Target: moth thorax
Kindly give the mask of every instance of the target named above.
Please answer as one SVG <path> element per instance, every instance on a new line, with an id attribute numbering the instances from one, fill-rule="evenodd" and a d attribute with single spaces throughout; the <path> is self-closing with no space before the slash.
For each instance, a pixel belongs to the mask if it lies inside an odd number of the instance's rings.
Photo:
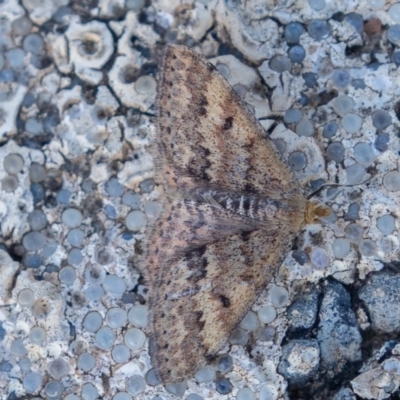
<path id="1" fill-rule="evenodd" d="M 305 220 L 306 224 L 308 224 L 317 223 L 321 221 L 321 219 L 326 218 L 330 216 L 332 212 L 331 208 L 315 201 L 307 201 L 306 208 L 306 215 Z"/>

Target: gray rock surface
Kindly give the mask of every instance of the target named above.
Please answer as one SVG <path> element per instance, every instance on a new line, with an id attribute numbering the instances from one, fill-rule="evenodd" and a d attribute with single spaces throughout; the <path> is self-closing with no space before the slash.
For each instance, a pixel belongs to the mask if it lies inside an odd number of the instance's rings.
<path id="1" fill-rule="evenodd" d="M 318 329 L 317 339 L 321 350 L 321 359 L 322 365 L 328 375 L 332 377 L 342 372 L 346 364 L 356 362 L 361 360 L 361 345 L 362 339 L 356 317 L 351 307 L 351 303 L 350 296 L 346 289 L 339 283 L 335 281 L 331 281 L 327 285 L 324 290 L 323 298 L 319 314 L 320 318 Z"/>
<path id="2" fill-rule="evenodd" d="M 372 329 L 379 331 L 389 333 L 400 331 L 400 277 L 390 272 L 381 272 L 379 273 L 373 273 L 358 292 L 359 297 L 363 302 L 368 312 L 371 322 Z"/>

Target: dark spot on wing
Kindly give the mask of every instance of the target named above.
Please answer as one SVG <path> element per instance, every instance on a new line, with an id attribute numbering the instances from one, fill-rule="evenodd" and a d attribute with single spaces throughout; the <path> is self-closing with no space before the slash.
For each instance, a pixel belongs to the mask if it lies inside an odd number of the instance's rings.
<path id="1" fill-rule="evenodd" d="M 199 115 L 201 116 L 205 116 L 207 113 L 207 109 L 205 107 L 201 107 L 197 110 L 199 111 Z"/>
<path id="2" fill-rule="evenodd" d="M 198 103 L 200 107 L 201 106 L 208 106 L 208 104 L 209 104 L 207 99 L 205 95 L 204 94 L 200 94 Z"/>
<path id="3" fill-rule="evenodd" d="M 228 130 L 228 129 L 232 128 L 233 124 L 233 117 L 231 116 L 227 118 L 226 117 L 224 124 L 223 123 L 223 128 L 224 130 Z"/>
<path id="4" fill-rule="evenodd" d="M 251 203 L 251 198 L 247 196 L 244 197 L 243 205 L 243 209 L 246 211 L 248 211 L 250 209 Z"/>
<path id="5" fill-rule="evenodd" d="M 241 234 L 242 240 L 243 242 L 247 242 L 251 237 L 251 232 L 249 231 L 245 231 L 247 232 L 242 232 Z"/>
<path id="6" fill-rule="evenodd" d="M 205 321 L 201 321 L 201 319 L 203 316 L 203 311 L 199 310 L 201 311 L 198 311 L 194 312 L 194 318 L 197 324 L 200 328 L 200 331 L 203 330 L 205 323 Z"/>
<path id="7" fill-rule="evenodd" d="M 221 303 L 224 308 L 229 308 L 231 303 L 230 304 L 230 299 L 227 297 L 223 295 L 221 295 L 220 294 L 219 299 Z"/>

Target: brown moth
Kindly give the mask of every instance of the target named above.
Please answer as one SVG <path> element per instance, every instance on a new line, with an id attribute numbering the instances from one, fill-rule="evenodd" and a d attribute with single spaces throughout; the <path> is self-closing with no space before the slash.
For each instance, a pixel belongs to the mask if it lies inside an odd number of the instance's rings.
<path id="1" fill-rule="evenodd" d="M 162 215 L 152 228 L 143 267 L 149 288 L 150 330 L 150 353 L 153 366 L 164 384 L 186 380 L 213 358 L 271 279 L 290 249 L 294 238 L 306 223 L 327 215 L 327 209 L 307 200 L 294 175 L 258 122 L 228 83 L 210 63 L 196 52 L 183 46 L 169 45 L 163 51 L 159 74 L 156 107 L 157 150 L 154 158 L 157 165 L 156 177 L 162 185 L 164 202 Z"/>

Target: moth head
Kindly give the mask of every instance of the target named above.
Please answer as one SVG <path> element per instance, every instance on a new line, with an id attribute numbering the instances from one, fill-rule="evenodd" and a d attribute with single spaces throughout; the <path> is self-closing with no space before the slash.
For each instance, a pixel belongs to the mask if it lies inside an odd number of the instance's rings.
<path id="1" fill-rule="evenodd" d="M 306 215 L 305 220 L 306 224 L 320 223 L 323 219 L 328 217 L 330 216 L 332 212 L 331 208 L 316 201 L 308 200 L 306 206 Z"/>

